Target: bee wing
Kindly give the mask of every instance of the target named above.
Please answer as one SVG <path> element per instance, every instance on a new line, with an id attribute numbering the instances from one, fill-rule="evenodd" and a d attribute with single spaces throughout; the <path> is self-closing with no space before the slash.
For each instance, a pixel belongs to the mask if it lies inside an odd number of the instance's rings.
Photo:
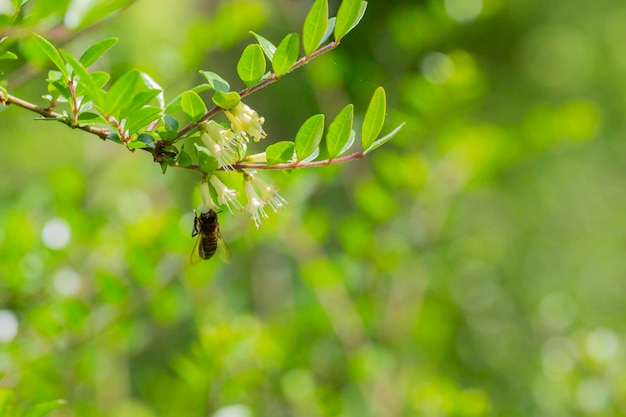
<path id="1" fill-rule="evenodd" d="M 231 255 L 230 251 L 219 230 L 217 232 L 217 251 L 220 257 L 224 262 L 229 263 L 231 260 Z"/>
<path id="2" fill-rule="evenodd" d="M 199 252 L 201 248 L 199 244 L 202 237 L 202 235 L 198 235 L 190 256 L 190 262 L 193 266 L 194 265 L 198 264 L 202 259 Z"/>

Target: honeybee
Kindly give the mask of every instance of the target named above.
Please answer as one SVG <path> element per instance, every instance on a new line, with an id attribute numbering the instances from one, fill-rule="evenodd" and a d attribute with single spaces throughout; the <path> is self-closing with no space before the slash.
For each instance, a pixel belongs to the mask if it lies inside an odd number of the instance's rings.
<path id="1" fill-rule="evenodd" d="M 211 209 L 207 212 L 201 212 L 198 214 L 194 209 L 194 224 L 192 232 L 192 237 L 198 236 L 191 255 L 191 263 L 195 264 L 202 260 L 210 259 L 217 251 L 221 259 L 226 262 L 230 262 L 231 257 L 229 249 L 222 237 L 220 232 L 217 212 Z"/>

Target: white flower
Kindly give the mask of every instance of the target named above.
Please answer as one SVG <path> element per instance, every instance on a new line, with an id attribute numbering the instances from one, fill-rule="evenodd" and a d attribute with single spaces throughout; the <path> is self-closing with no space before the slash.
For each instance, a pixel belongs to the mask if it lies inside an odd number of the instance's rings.
<path id="1" fill-rule="evenodd" d="M 251 137 L 255 141 L 257 142 L 261 139 L 265 138 L 268 135 L 263 131 L 262 126 L 265 121 L 263 117 L 259 117 L 258 113 L 242 102 L 240 102 L 235 108 L 224 111 L 230 121 L 232 129 L 247 140 Z"/>
<path id="2" fill-rule="evenodd" d="M 226 205 L 231 215 L 235 215 L 233 211 L 239 211 L 243 210 L 243 206 L 241 204 L 237 199 L 238 193 L 237 191 L 228 187 L 220 181 L 218 177 L 214 175 L 209 177 L 209 181 L 216 191 L 218 198 L 218 203 L 221 205 Z"/>
<path id="3" fill-rule="evenodd" d="M 216 205 L 211 196 L 208 182 L 204 179 L 200 184 L 200 188 L 202 199 L 202 203 L 198 210 L 199 212 L 204 213 L 208 212 L 210 209 L 217 210 L 219 207 Z"/>
<path id="4" fill-rule="evenodd" d="M 250 174 L 252 181 L 257 188 L 260 192 L 262 196 L 263 201 L 268 204 L 274 212 L 277 212 L 283 208 L 284 206 L 289 204 L 282 196 L 277 193 L 279 189 L 276 185 L 272 185 L 268 184 L 256 175 Z"/>
<path id="5" fill-rule="evenodd" d="M 263 153 L 259 153 L 251 155 L 246 156 L 242 161 L 242 162 L 247 163 L 266 163 L 267 161 L 266 152 L 261 152 Z"/>
<path id="6" fill-rule="evenodd" d="M 225 171 L 232 170 L 232 162 L 237 159 L 237 153 L 235 148 L 239 145 L 238 136 L 230 130 L 225 128 L 213 120 L 200 125 L 201 135 L 201 140 L 209 151 L 217 160 L 219 164 Z"/>
<path id="7" fill-rule="evenodd" d="M 264 209 L 265 202 L 260 198 L 258 196 L 248 176 L 247 175 L 244 181 L 244 190 L 247 198 L 246 211 L 251 215 L 256 227 L 259 228 L 261 224 L 262 219 L 267 219 L 268 217 Z"/>

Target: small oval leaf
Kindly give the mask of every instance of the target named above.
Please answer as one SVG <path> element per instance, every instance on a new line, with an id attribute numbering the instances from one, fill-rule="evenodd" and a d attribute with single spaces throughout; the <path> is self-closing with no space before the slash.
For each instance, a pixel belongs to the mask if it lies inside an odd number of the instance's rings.
<path id="1" fill-rule="evenodd" d="M 91 99 L 99 108 L 103 108 L 104 93 L 100 87 L 96 83 L 82 63 L 72 55 L 66 51 L 61 49 L 60 52 L 78 77 L 79 86 L 82 85 L 88 93 L 88 99 Z"/>
<path id="2" fill-rule="evenodd" d="M 93 64 L 113 46 L 118 42 L 118 38 L 108 38 L 94 44 L 87 49 L 83 54 L 80 59 L 80 61 L 86 68 Z"/>
<path id="3" fill-rule="evenodd" d="M 367 1 L 355 0 L 343 0 L 340 5 L 337 13 L 334 33 L 336 41 L 339 41 L 358 24 L 365 12 L 367 5 Z"/>
<path id="4" fill-rule="evenodd" d="M 305 55 L 308 56 L 315 51 L 322 41 L 328 25 L 328 5 L 327 0 L 316 0 L 306 16 L 302 31 L 302 38 Z"/>
<path id="5" fill-rule="evenodd" d="M 229 83 L 216 73 L 208 71 L 202 71 L 201 69 L 200 73 L 204 75 L 207 80 L 209 84 L 215 91 L 227 93 L 230 89 Z"/>
<path id="6" fill-rule="evenodd" d="M 194 91 L 189 90 L 183 93 L 181 99 L 181 108 L 184 114 L 195 123 L 195 122 L 199 121 L 206 112 L 206 106 L 205 104 L 198 94 Z"/>
<path id="7" fill-rule="evenodd" d="M 273 57 L 276 50 L 276 46 L 270 41 L 264 37 L 252 31 L 249 32 L 257 39 L 257 40 L 268 60 L 273 61 Z"/>
<path id="8" fill-rule="evenodd" d="M 160 90 L 146 90 L 138 93 L 133 96 L 131 101 L 119 112 L 123 115 L 128 115 L 136 110 L 137 110 L 150 103 L 155 97 L 159 96 L 163 92 Z"/>
<path id="9" fill-rule="evenodd" d="M 140 130 L 161 117 L 161 109 L 158 107 L 143 107 L 131 113 L 126 120 L 125 129 L 131 135 L 135 134 Z"/>
<path id="10" fill-rule="evenodd" d="M 37 34 L 32 34 L 34 35 L 32 38 L 37 46 L 45 53 L 59 70 L 65 77 L 67 80 L 69 77 L 69 73 L 65 64 L 59 52 L 54 45 L 44 38 Z"/>
<path id="11" fill-rule="evenodd" d="M 240 95 L 236 92 L 225 93 L 218 91 L 212 95 L 212 100 L 215 104 L 223 109 L 231 109 L 237 106 L 241 100 Z"/>
<path id="12" fill-rule="evenodd" d="M 198 156 L 198 162 L 200 169 L 204 172 L 212 172 L 218 169 L 219 165 L 217 160 L 210 152 L 206 147 L 194 143 L 195 148 Z"/>
<path id="13" fill-rule="evenodd" d="M 318 114 L 311 117 L 303 123 L 296 135 L 295 142 L 297 161 L 302 161 L 315 151 L 319 147 L 324 129 L 324 114 Z"/>
<path id="14" fill-rule="evenodd" d="M 361 139 L 361 145 L 363 150 L 368 149 L 373 142 L 374 142 L 381 130 L 385 119 L 386 109 L 386 98 L 384 89 L 382 87 L 378 87 L 375 91 L 371 99 L 362 124 Z"/>
<path id="15" fill-rule="evenodd" d="M 272 66 L 275 74 L 280 77 L 289 71 L 298 58 L 299 52 L 299 35 L 296 33 L 289 34 L 281 41 L 276 50 L 272 62 Z"/>
<path id="16" fill-rule="evenodd" d="M 364 154 L 367 154 L 371 152 L 381 146 L 387 142 L 399 132 L 401 128 L 406 124 L 402 123 L 391 132 L 383 137 L 378 139 L 371 144 L 368 148 L 363 151 Z"/>
<path id="17" fill-rule="evenodd" d="M 340 112 L 330 124 L 328 130 L 326 137 L 326 142 L 329 159 L 334 158 L 339 155 L 349 142 L 352 130 L 354 105 L 350 104 L 343 108 Z"/>
<path id="18" fill-rule="evenodd" d="M 289 163 L 292 161 L 294 153 L 294 142 L 288 141 L 282 141 L 274 143 L 266 148 L 266 158 L 268 166 L 275 165 L 283 163 Z"/>
<path id="19" fill-rule="evenodd" d="M 186 152 L 185 147 L 183 144 L 176 160 L 178 164 L 179 165 L 183 167 L 187 167 L 191 165 L 192 164 L 192 160 L 190 155 Z"/>
<path id="20" fill-rule="evenodd" d="M 139 72 L 135 70 L 132 70 L 127 72 L 114 82 L 112 86 L 108 89 L 105 102 L 104 111 L 107 115 L 119 116 L 123 117 L 125 115 L 120 115 L 120 110 L 133 98 L 140 77 Z"/>
<path id="21" fill-rule="evenodd" d="M 166 114 L 170 114 L 178 111 L 181 107 L 181 101 L 183 93 L 180 93 L 167 103 L 165 111 Z M 193 88 L 188 91 L 193 91 L 199 93 L 209 90 L 212 88 L 209 83 L 204 83 Z"/>
<path id="22" fill-rule="evenodd" d="M 245 48 L 237 64 L 237 71 L 240 78 L 248 88 L 251 87 L 258 82 L 265 73 L 266 69 L 266 62 L 262 48 L 257 44 L 251 44 Z"/>
<path id="23" fill-rule="evenodd" d="M 172 116 L 167 114 L 163 116 L 163 123 L 166 129 L 167 130 L 173 132 L 177 131 L 179 124 L 177 120 Z"/>

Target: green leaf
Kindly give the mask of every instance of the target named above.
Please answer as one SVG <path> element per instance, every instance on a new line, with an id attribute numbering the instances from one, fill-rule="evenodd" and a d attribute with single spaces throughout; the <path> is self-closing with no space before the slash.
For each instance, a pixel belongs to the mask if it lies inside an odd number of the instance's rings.
<path id="1" fill-rule="evenodd" d="M 14 6 L 16 10 L 19 10 L 23 6 L 31 0 L 13 0 Z"/>
<path id="2" fill-rule="evenodd" d="M 0 60 L 13 60 L 17 59 L 17 55 L 9 51 L 3 51 L 1 52 L 0 53 Z"/>
<path id="3" fill-rule="evenodd" d="M 106 139 L 119 144 L 124 144 L 124 143 L 120 138 L 118 133 L 116 132 L 110 132 Z"/>
<path id="4" fill-rule="evenodd" d="M 223 109 L 231 109 L 237 106 L 241 100 L 240 95 L 236 92 L 222 93 L 224 92 L 217 91 L 212 95 L 212 100 L 215 104 Z"/>
<path id="5" fill-rule="evenodd" d="M 58 400 L 50 401 L 38 403 L 29 408 L 21 417 L 42 417 L 54 410 L 58 408 L 67 404 L 65 400 L 60 399 Z"/>
<path id="6" fill-rule="evenodd" d="M 343 108 L 340 112 L 330 124 L 328 130 L 326 137 L 326 143 L 329 156 L 329 159 L 334 158 L 340 154 L 348 142 L 349 142 L 352 130 L 354 105 L 350 104 Z"/>
<path id="7" fill-rule="evenodd" d="M 295 140 L 295 146 L 298 163 L 303 160 L 313 153 L 319 146 L 324 130 L 324 114 L 317 114 L 306 120 L 297 133 Z"/>
<path id="8" fill-rule="evenodd" d="M 165 127 L 161 126 L 156 130 L 157 135 L 163 140 L 167 142 L 174 141 L 177 137 L 177 131 L 173 130 L 167 130 Z"/>
<path id="9" fill-rule="evenodd" d="M 140 130 L 161 117 L 161 109 L 158 107 L 143 107 L 129 114 L 129 115 L 123 128 L 128 131 L 131 135 L 138 132 Z"/>
<path id="10" fill-rule="evenodd" d="M 312 153 L 308 156 L 299 162 L 300 163 L 305 163 L 316 160 L 318 157 L 320 153 L 320 148 L 318 147 L 316 147 Z"/>
<path id="11" fill-rule="evenodd" d="M 179 124 L 177 120 L 172 116 L 167 114 L 163 116 L 163 123 L 166 129 L 167 130 L 176 132 L 178 129 Z"/>
<path id="12" fill-rule="evenodd" d="M 130 101 L 126 107 L 124 107 L 120 113 L 124 115 L 130 114 L 136 110 L 141 108 L 149 103 L 163 91 L 160 90 L 149 90 L 145 91 L 142 91 L 136 94 L 132 97 L 132 101 Z"/>
<path id="13" fill-rule="evenodd" d="M 349 150 L 349 149 L 353 144 L 356 138 L 356 133 L 353 129 L 350 133 L 350 135 L 349 139 L 341 150 L 337 156 L 339 156 L 343 154 L 347 151 Z"/>
<path id="14" fill-rule="evenodd" d="M 272 66 L 275 74 L 279 77 L 283 75 L 289 71 L 298 58 L 299 52 L 299 35 L 296 33 L 289 34 L 281 41 L 276 50 L 272 62 Z"/>
<path id="15" fill-rule="evenodd" d="M 110 78 L 110 76 L 107 72 L 97 71 L 89 74 L 92 82 L 91 83 L 96 89 L 101 90 L 106 85 Z M 88 95 L 90 94 L 87 90 L 87 85 L 79 82 L 76 88 L 76 96 Z M 64 82 L 60 85 L 67 89 L 66 84 L 68 82 Z M 63 95 L 68 98 L 72 95 Z"/>
<path id="16" fill-rule="evenodd" d="M 273 60 L 274 54 L 276 50 L 276 46 L 270 41 L 264 37 L 252 31 L 249 32 L 257 39 L 257 40 L 260 46 L 268 59 L 271 61 Z"/>
<path id="17" fill-rule="evenodd" d="M 65 50 L 60 50 L 62 55 L 72 68 L 74 72 L 79 78 L 79 85 L 83 85 L 89 96 L 88 98 L 92 100 L 97 106 L 102 107 L 103 101 L 103 91 L 98 86 L 87 70 L 79 60 Z"/>
<path id="18" fill-rule="evenodd" d="M 87 49 L 83 54 L 80 59 L 80 61 L 86 68 L 93 64 L 113 46 L 118 42 L 118 38 L 108 38 L 94 44 Z"/>
<path id="19" fill-rule="evenodd" d="M 0 417 L 8 417 L 11 409 L 15 400 L 15 395 L 13 391 L 7 388 L 0 388 Z"/>
<path id="20" fill-rule="evenodd" d="M 198 155 L 198 161 L 200 169 L 204 172 L 212 172 L 214 171 L 219 167 L 217 159 L 213 157 L 213 156 L 207 148 L 196 143 L 194 145 Z"/>
<path id="21" fill-rule="evenodd" d="M 92 77 L 93 82 L 97 88 L 101 89 L 107 84 L 110 79 L 110 74 L 107 73 L 103 71 L 97 71 L 90 73 L 91 79 Z"/>
<path id="22" fill-rule="evenodd" d="M 146 133 L 142 133 L 135 139 L 127 144 L 128 149 L 135 149 L 146 148 L 155 149 L 155 142 L 154 137 L 150 134 Z"/>
<path id="23" fill-rule="evenodd" d="M 121 111 L 134 95 L 140 76 L 138 70 L 130 70 L 124 74 L 114 82 L 107 92 L 104 109 L 105 114 L 110 115 L 117 116 L 122 119 L 125 115 Z"/>
<path id="24" fill-rule="evenodd" d="M 392 137 L 396 135 L 399 131 L 405 124 L 406 123 L 402 123 L 391 132 L 383 137 L 378 139 L 371 144 L 368 148 L 363 151 L 364 154 L 367 154 L 371 152 L 384 144 L 389 141 Z"/>
<path id="25" fill-rule="evenodd" d="M 283 163 L 289 163 L 292 161 L 294 154 L 294 142 L 290 141 L 282 141 L 274 143 L 266 148 L 266 160 L 268 165 L 275 165 Z"/>
<path id="26" fill-rule="evenodd" d="M 368 149 L 380 132 L 384 122 L 386 111 L 386 98 L 384 89 L 382 87 L 378 87 L 375 91 L 371 99 L 362 124 L 361 139 L 361 145 L 363 150 Z"/>
<path id="27" fill-rule="evenodd" d="M 66 80 L 61 72 L 56 70 L 50 70 L 48 73 L 48 77 L 46 80 L 48 84 L 47 89 L 50 94 L 54 100 L 59 99 L 59 97 L 63 97 L 65 102 L 71 99 L 71 93 Z M 82 86 L 81 88 L 76 90 L 78 95 L 82 95 L 85 93 L 79 93 L 79 90 L 82 90 Z"/>
<path id="28" fill-rule="evenodd" d="M 337 13 L 335 28 L 335 40 L 339 41 L 359 23 L 364 14 L 367 7 L 367 2 L 359 0 L 343 0 Z"/>
<path id="29" fill-rule="evenodd" d="M 89 112 L 83 112 L 78 115 L 77 122 L 79 125 L 90 124 L 102 123 L 106 123 L 106 121 L 98 114 L 93 113 Z"/>
<path id="30" fill-rule="evenodd" d="M 173 113 L 181 108 L 181 102 L 182 96 L 184 92 L 179 94 L 175 97 L 169 102 L 167 104 L 165 111 L 166 114 L 169 114 Z M 200 93 L 204 91 L 211 90 L 212 88 L 210 84 L 204 83 L 193 88 L 188 91 L 193 91 L 197 93 Z"/>
<path id="31" fill-rule="evenodd" d="M 222 92 L 226 93 L 230 91 L 230 87 L 229 83 L 216 73 L 208 71 L 202 71 L 201 69 L 200 73 L 204 75 L 208 82 L 211 87 L 216 91 Z"/>
<path id="32" fill-rule="evenodd" d="M 328 20 L 326 31 L 323 36 L 320 42 L 320 45 L 327 41 L 333 33 L 334 31 L 336 21 L 336 17 L 333 17 Z"/>
<path id="33" fill-rule="evenodd" d="M 156 96 L 157 101 L 162 109 L 165 107 L 165 101 L 163 92 L 163 88 L 151 77 L 147 74 L 143 72 L 140 72 L 140 75 L 144 83 L 148 88 L 150 90 L 157 90 L 161 93 Z"/>
<path id="34" fill-rule="evenodd" d="M 194 123 L 200 120 L 206 112 L 206 105 L 197 93 L 190 90 L 183 93 L 181 99 L 181 107 L 186 116 L 191 119 Z"/>
<path id="35" fill-rule="evenodd" d="M 261 47 L 257 44 L 251 44 L 245 48 L 237 64 L 237 71 L 240 78 L 249 89 L 251 87 L 258 82 L 265 73 L 266 69 L 266 61 Z"/>
<path id="36" fill-rule="evenodd" d="M 328 25 L 328 5 L 327 0 L 316 0 L 308 13 L 303 26 L 302 33 L 303 46 L 306 56 L 308 56 L 318 48 L 322 41 Z"/>
<path id="37" fill-rule="evenodd" d="M 69 73 L 65 64 L 59 52 L 54 45 L 44 38 L 37 34 L 33 33 L 34 36 L 32 38 L 35 43 L 50 59 L 59 70 L 64 75 L 65 79 L 69 79 Z"/>
<path id="38" fill-rule="evenodd" d="M 182 166 L 183 167 L 187 167 L 191 165 L 192 163 L 192 159 L 190 155 L 185 151 L 185 145 L 183 145 L 178 155 L 177 160 L 178 165 Z"/>

